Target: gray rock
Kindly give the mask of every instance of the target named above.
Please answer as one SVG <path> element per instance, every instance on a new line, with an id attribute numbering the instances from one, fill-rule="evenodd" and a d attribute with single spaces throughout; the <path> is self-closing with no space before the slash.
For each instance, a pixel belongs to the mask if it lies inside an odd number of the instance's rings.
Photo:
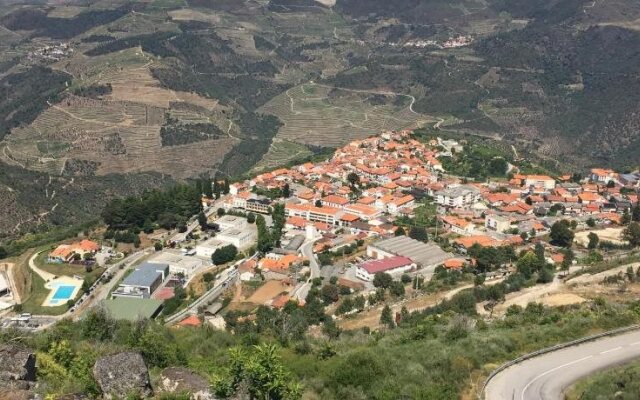
<path id="1" fill-rule="evenodd" d="M 36 358 L 34 352 L 18 344 L 8 344 L 0 347 L 0 398 L 5 399 L 32 399 L 35 395 L 29 390 L 34 386 L 36 378 Z"/>
<path id="2" fill-rule="evenodd" d="M 150 382 L 148 369 L 142 357 L 139 353 L 129 352 L 125 352 L 99 358 L 93 368 L 93 374 L 95 379 L 102 391 L 104 398 L 108 399 L 117 398 L 124 398 L 130 395 L 138 395 L 144 397 L 149 397 L 153 395 L 153 391 Z"/>
<path id="3" fill-rule="evenodd" d="M 210 385 L 208 381 L 202 377 L 184 368 L 176 367 L 170 367 L 162 371 L 160 378 L 161 390 L 168 393 L 187 393 L 191 395 L 191 399 L 196 400 L 213 400 L 213 397 L 210 392 Z"/>
<path id="4" fill-rule="evenodd" d="M 34 352 L 20 345 L 14 344 L 9 344 L 0 347 L 0 381 L 23 381 L 34 382 L 36 378 L 36 358 Z"/>

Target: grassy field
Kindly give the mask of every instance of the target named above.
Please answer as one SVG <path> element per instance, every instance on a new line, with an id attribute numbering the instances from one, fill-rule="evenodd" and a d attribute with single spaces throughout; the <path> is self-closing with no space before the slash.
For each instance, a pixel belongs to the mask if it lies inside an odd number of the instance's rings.
<path id="1" fill-rule="evenodd" d="M 32 290 L 28 298 L 22 304 L 22 310 L 25 312 L 40 315 L 60 315 L 67 311 L 68 307 L 64 305 L 53 307 L 49 307 L 41 306 L 51 291 L 44 287 L 45 283 L 43 279 L 35 273 L 31 273 L 31 278 L 32 282 L 31 286 Z"/>
<path id="2" fill-rule="evenodd" d="M 37 256 L 35 260 L 36 266 L 41 269 L 57 276 L 68 276 L 72 277 L 76 275 L 89 280 L 89 282 L 93 282 L 101 275 L 104 270 L 104 267 L 94 267 L 91 272 L 87 272 L 84 266 L 80 265 L 60 264 L 47 262 L 48 255 L 48 251 L 44 251 Z"/>

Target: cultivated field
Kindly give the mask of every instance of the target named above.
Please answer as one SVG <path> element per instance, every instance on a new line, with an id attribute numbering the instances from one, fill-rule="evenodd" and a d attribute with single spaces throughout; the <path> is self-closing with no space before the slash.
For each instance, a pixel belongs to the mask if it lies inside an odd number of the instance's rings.
<path id="1" fill-rule="evenodd" d="M 383 95 L 374 91 L 353 91 L 328 87 L 309 82 L 291 89 L 273 99 L 260 109 L 261 112 L 277 115 L 284 123 L 277 136 L 280 139 L 322 146 L 339 146 L 355 139 L 367 137 L 385 130 L 396 130 L 415 127 L 431 121 L 430 117 L 413 112 L 409 98 L 390 94 Z M 376 97 L 376 105 L 372 105 L 370 99 Z"/>

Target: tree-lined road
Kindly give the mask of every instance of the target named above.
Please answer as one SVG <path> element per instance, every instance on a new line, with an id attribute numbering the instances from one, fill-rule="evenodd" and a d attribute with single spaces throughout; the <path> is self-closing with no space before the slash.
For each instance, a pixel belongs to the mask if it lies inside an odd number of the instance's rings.
<path id="1" fill-rule="evenodd" d="M 640 330 L 630 332 L 610 337 L 606 337 L 579 345 L 558 350 L 527 360 L 506 369 L 494 377 L 487 386 L 484 399 L 489 400 L 561 400 L 566 389 L 580 379 L 601 370 L 627 362 L 640 357 Z"/>

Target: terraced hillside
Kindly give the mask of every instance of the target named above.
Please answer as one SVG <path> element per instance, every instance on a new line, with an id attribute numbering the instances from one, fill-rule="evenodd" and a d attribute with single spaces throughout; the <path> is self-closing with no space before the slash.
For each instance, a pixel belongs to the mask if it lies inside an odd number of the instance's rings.
<path id="1" fill-rule="evenodd" d="M 288 90 L 265 105 L 259 111 L 276 115 L 284 124 L 279 130 L 277 138 L 289 141 L 320 146 L 338 147 L 351 140 L 367 137 L 385 130 L 394 130 L 417 127 L 433 119 L 430 117 L 413 111 L 414 97 L 407 95 L 398 95 L 391 92 L 341 89 L 316 83 L 307 83 Z"/>
<path id="2" fill-rule="evenodd" d="M 30 169 L 51 174 L 63 174 L 67 162 L 71 160 L 85 162 L 88 169 L 85 174 L 105 175 L 112 173 L 153 172 L 173 171 L 172 175 L 177 178 L 186 178 L 196 175 L 203 170 L 212 169 L 235 143 L 235 139 L 228 137 L 176 146 L 163 147 L 160 138 L 160 129 L 164 122 L 165 109 L 140 103 L 109 100 L 96 100 L 71 96 L 57 104 L 53 104 L 29 126 L 14 130 L 4 143 L 0 155 L 4 161 Z"/>
<path id="3" fill-rule="evenodd" d="M 330 147 L 387 130 L 433 124 L 457 133 L 499 138 L 528 158 L 560 160 L 572 169 L 608 165 L 631 170 L 640 163 L 638 88 L 640 2 L 633 0 L 215 0 L 154 1 L 94 0 L 88 3 L 63 0 L 44 4 L 29 0 L 0 0 L 0 163 L 54 180 L 153 173 L 176 179 L 219 173 L 235 176 L 284 163 Z M 22 219 L 0 210 L 0 217 L 13 227 Z M 43 214 L 54 205 L 42 197 L 36 214 Z M 6 198 L 21 198 L 24 187 L 11 192 L 5 188 Z M 46 224 L 53 219 L 47 214 L 39 220 Z"/>

